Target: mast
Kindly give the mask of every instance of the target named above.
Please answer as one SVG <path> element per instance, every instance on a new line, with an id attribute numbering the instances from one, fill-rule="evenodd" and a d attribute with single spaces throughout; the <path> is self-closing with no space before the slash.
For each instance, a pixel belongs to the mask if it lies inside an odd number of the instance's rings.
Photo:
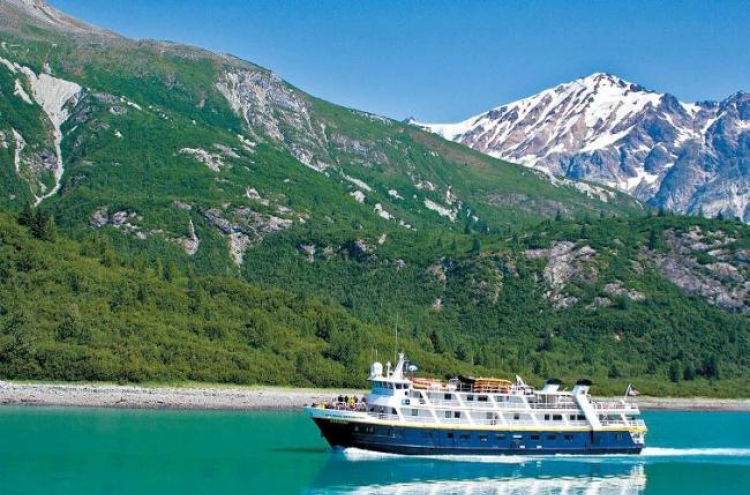
<path id="1" fill-rule="evenodd" d="M 395 332 L 395 337 L 394 358 L 394 362 L 397 362 L 398 358 L 398 328 L 399 316 L 399 312 L 397 311 L 396 319 Z"/>

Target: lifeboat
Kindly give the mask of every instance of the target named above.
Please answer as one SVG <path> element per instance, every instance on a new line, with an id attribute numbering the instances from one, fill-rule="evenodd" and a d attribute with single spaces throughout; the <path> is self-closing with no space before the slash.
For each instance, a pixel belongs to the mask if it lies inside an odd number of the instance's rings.
<path id="1" fill-rule="evenodd" d="M 511 381 L 495 378 L 483 378 L 481 377 L 474 380 L 474 392 L 480 392 L 507 393 L 510 389 L 512 385 Z"/>
<path id="2" fill-rule="evenodd" d="M 411 380 L 413 388 L 417 389 L 426 390 L 433 390 L 446 388 L 442 381 L 436 378 L 417 377 L 413 377 Z"/>

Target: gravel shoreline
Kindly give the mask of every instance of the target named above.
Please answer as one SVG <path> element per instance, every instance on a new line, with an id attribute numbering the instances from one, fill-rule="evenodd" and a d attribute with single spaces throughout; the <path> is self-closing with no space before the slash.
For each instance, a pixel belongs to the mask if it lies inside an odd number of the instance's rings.
<path id="1" fill-rule="evenodd" d="M 736 399 L 716 398 L 694 397 L 678 398 L 674 397 L 638 397 L 630 400 L 639 405 L 640 409 L 644 411 L 655 410 L 688 411 L 750 411 L 750 399 Z"/>
<path id="2" fill-rule="evenodd" d="M 151 387 L 96 384 L 49 384 L 0 381 L 0 405 L 62 406 L 146 409 L 255 410 L 297 410 L 308 404 L 329 400 L 336 395 L 363 395 L 363 390 L 300 389 L 275 387 Z M 711 410 L 734 411 L 750 411 L 750 399 L 676 398 L 640 397 L 632 399 L 643 410 L 677 410 L 694 411 Z"/>
<path id="3" fill-rule="evenodd" d="M 213 410 L 295 410 L 316 402 L 327 401 L 340 393 L 350 395 L 362 395 L 364 391 L 344 390 L 299 389 L 275 387 L 151 387 L 96 384 L 43 384 L 0 381 L 0 405 L 61 406 L 146 409 L 190 409 Z"/>

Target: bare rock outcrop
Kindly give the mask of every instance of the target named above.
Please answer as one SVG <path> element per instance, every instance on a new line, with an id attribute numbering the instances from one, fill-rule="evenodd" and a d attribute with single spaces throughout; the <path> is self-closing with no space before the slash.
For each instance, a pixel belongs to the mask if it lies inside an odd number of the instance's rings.
<path id="1" fill-rule="evenodd" d="M 192 219 L 188 223 L 188 235 L 185 237 L 173 239 L 173 241 L 182 246 L 186 253 L 190 256 L 194 256 L 197 252 L 201 244 L 201 240 L 197 237 Z"/>
<path id="2" fill-rule="evenodd" d="M 549 288 L 545 295 L 551 302 L 556 309 L 563 309 L 575 305 L 578 299 L 565 293 L 565 288 L 568 283 L 575 279 L 591 283 L 595 282 L 598 276 L 598 271 L 594 261 L 596 251 L 588 245 L 578 247 L 572 242 L 565 241 L 554 243 L 550 248 L 529 250 L 525 251 L 526 256 L 533 259 L 546 258 L 548 262 L 543 272 L 543 277 Z"/>
<path id="3" fill-rule="evenodd" d="M 315 244 L 300 244 L 298 247 L 299 251 L 305 256 L 307 261 L 311 263 L 314 262 L 317 248 L 316 248 Z"/>
<path id="4" fill-rule="evenodd" d="M 101 206 L 90 215 L 89 221 L 89 225 L 93 228 L 98 230 L 104 227 L 109 226 L 127 233 L 136 233 L 140 231 L 141 227 L 135 223 L 139 218 L 135 211 L 125 210 L 117 211 L 110 214 L 108 206 Z"/>
<path id="5" fill-rule="evenodd" d="M 604 292 L 612 296 L 619 297 L 625 297 L 633 301 L 640 302 L 646 300 L 646 295 L 642 292 L 633 289 L 629 290 L 623 287 L 622 282 L 618 281 L 606 284 L 603 288 Z"/>
<path id="6" fill-rule="evenodd" d="M 366 166 L 370 166 L 374 164 L 386 165 L 390 164 L 389 160 L 386 154 L 376 148 L 374 143 L 367 142 L 362 140 L 357 140 L 341 134 L 333 134 L 330 139 L 330 142 L 339 149 L 347 153 L 360 157 L 359 163 Z"/>
<path id="7" fill-rule="evenodd" d="M 212 171 L 217 172 L 227 168 L 226 159 L 228 158 L 239 159 L 240 157 L 235 150 L 228 146 L 218 143 L 217 143 L 212 146 L 219 152 L 212 152 L 199 148 L 183 148 L 179 150 L 180 154 L 192 156 L 205 165 Z"/>
<path id="8" fill-rule="evenodd" d="M 216 84 L 217 89 L 223 94 L 235 112 L 243 118 L 254 138 L 259 139 L 267 137 L 276 142 L 284 144 L 300 162 L 318 171 L 323 171 L 328 167 L 327 140 L 324 129 L 312 122 L 308 101 L 275 74 L 261 70 L 231 68 L 224 73 Z"/>
<path id="9" fill-rule="evenodd" d="M 203 216 L 209 224 L 219 230 L 228 240 L 230 253 L 235 264 L 241 265 L 247 249 L 261 242 L 266 236 L 286 230 L 294 224 L 293 220 L 258 212 L 248 207 L 234 207 L 225 204 L 222 208 L 212 208 L 202 211 Z"/>
<path id="10" fill-rule="evenodd" d="M 730 248 L 735 241 L 723 232 L 704 232 L 696 227 L 687 232 L 679 233 L 672 230 L 666 232 L 665 236 L 669 251 L 666 255 L 660 255 L 655 258 L 656 265 L 664 276 L 686 293 L 701 296 L 713 304 L 725 310 L 735 312 L 747 312 L 750 308 L 750 268 L 742 250 L 735 252 Z"/>

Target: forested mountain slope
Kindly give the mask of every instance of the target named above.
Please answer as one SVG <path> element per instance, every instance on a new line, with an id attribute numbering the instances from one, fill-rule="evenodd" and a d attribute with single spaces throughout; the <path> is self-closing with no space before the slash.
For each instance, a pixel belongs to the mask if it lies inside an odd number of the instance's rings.
<path id="1" fill-rule="evenodd" d="M 400 344 L 427 373 L 524 374 L 530 381 L 554 374 L 570 380 L 587 375 L 602 383 L 601 391 L 615 391 L 638 379 L 646 392 L 723 393 L 741 381 L 748 368 L 748 228 L 735 222 L 654 215 L 626 194 L 590 184 L 559 179 L 484 155 L 407 125 L 315 99 L 266 70 L 233 57 L 169 43 L 129 40 L 69 18 L 36 0 L 0 1 L 0 200 L 3 254 L 0 268 L 0 375 L 9 377 L 137 381 L 175 380 L 360 386 L 374 350 L 390 356 L 397 327 Z"/>

